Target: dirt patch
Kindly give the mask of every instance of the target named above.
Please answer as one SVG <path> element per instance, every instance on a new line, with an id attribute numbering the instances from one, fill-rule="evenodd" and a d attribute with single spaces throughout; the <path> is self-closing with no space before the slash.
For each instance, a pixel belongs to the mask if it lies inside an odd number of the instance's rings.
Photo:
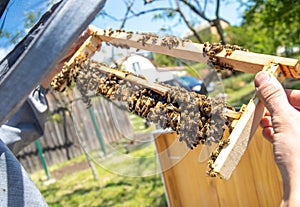
<path id="1" fill-rule="evenodd" d="M 57 179 L 58 179 L 65 175 L 65 174 L 69 174 L 80 171 L 84 170 L 90 167 L 89 166 L 87 162 L 88 161 L 81 161 L 83 162 L 73 163 L 71 164 L 63 167 L 59 169 L 52 171 L 51 172 L 51 176 Z"/>

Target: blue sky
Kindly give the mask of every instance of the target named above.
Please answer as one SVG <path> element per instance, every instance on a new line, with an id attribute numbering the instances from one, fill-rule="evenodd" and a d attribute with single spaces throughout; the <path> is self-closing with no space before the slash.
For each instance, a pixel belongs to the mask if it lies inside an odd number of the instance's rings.
<path id="1" fill-rule="evenodd" d="M 13 33 L 19 29 L 22 30 L 24 27 L 24 18 L 25 20 L 24 10 L 29 11 L 36 11 L 40 10 L 44 12 L 47 8 L 47 1 L 43 0 L 11 0 L 10 3 L 3 29 L 12 33 Z M 173 22 L 160 20 L 153 20 L 153 13 L 151 14 L 143 15 L 138 18 L 133 18 L 127 21 L 125 28 L 127 30 L 143 32 L 157 32 L 163 27 L 167 28 L 172 27 L 173 35 L 181 36 L 188 31 L 184 23 L 174 26 L 177 23 L 174 20 Z M 241 5 L 236 1 L 225 1 L 228 3 L 221 3 L 220 16 L 228 21 L 233 25 L 238 25 L 241 21 L 241 16 L 243 9 L 238 7 Z M 124 15 L 125 7 L 123 0 L 107 0 L 104 10 L 112 16 L 120 18 Z M 100 17 L 98 17 L 91 23 L 100 28 L 112 28 L 116 29 L 120 27 L 121 23 L 108 18 L 104 19 Z M 6 38 L 0 38 L 0 59 L 13 47 Z M 143 0 L 137 0 L 134 9 L 135 11 L 142 10 L 139 8 L 143 8 L 144 2 Z M 168 6 L 169 0 L 162 0 L 152 6 L 157 6 L 157 5 L 161 7 Z M 209 13 L 214 14 L 214 9 L 209 7 L 208 8 Z M 2 25 L 4 18 L 4 14 L 0 20 L 0 25 Z"/>
<path id="2" fill-rule="evenodd" d="M 133 18 L 128 21 L 126 25 L 126 29 L 134 31 L 149 32 L 157 32 L 162 27 L 168 27 L 171 23 L 166 21 L 160 20 L 153 20 L 153 13 L 149 14 L 143 15 L 138 18 Z M 243 10 L 238 2 L 232 0 L 221 4 L 220 15 L 223 18 L 228 21 L 233 25 L 239 25 L 241 22 L 241 17 Z M 106 12 L 113 16 L 120 16 L 120 11 L 124 11 L 126 7 L 122 0 L 108 0 L 104 8 Z M 116 28 L 120 27 L 120 22 L 116 22 L 111 20 L 107 21 L 103 21 L 101 18 L 97 18 L 93 23 L 97 26 L 103 28 Z M 173 28 L 176 35 L 180 36 L 182 33 L 187 31 L 187 27 L 183 23 L 175 28 Z M 143 8 L 144 5 L 143 0 L 136 0 L 136 4 L 134 8 L 135 11 L 142 10 L 138 8 Z M 152 5 L 162 7 L 167 6 L 169 1 L 167 0 L 162 0 L 157 3 Z M 210 13 L 214 14 L 214 8 L 208 6 L 208 14 Z"/>

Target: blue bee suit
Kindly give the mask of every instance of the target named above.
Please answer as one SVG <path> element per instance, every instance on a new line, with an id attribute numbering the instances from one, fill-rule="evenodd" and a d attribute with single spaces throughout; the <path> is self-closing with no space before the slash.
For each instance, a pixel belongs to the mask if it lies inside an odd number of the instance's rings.
<path id="1" fill-rule="evenodd" d="M 19 151 L 43 135 L 44 123 L 45 123 L 48 109 L 47 101 L 45 96 L 46 90 L 38 86 L 30 95 L 25 102 L 13 117 L 0 127 L 0 206 L 19 207 L 27 206 L 30 207 L 37 207 L 48 206 L 40 192 L 30 178 L 15 156 Z"/>

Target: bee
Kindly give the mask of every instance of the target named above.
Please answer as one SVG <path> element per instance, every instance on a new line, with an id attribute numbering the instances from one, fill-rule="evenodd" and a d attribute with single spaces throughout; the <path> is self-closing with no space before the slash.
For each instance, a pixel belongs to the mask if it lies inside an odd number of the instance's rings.
<path id="1" fill-rule="evenodd" d="M 209 175 L 211 177 L 216 177 L 217 175 L 217 173 L 212 170 L 208 170 L 210 171 L 207 171 L 207 175 Z"/>
<path id="2" fill-rule="evenodd" d="M 173 48 L 177 48 L 179 46 L 180 42 L 180 40 L 175 36 L 174 35 L 171 39 L 172 45 Z"/>
<path id="3" fill-rule="evenodd" d="M 208 163 L 208 167 L 211 169 L 214 169 L 215 167 L 215 165 L 213 161 L 211 160 L 210 160 L 206 163 Z"/>
<path id="4" fill-rule="evenodd" d="M 108 32 L 108 33 L 109 36 L 113 35 L 114 32 L 111 27 Z"/>
<path id="5" fill-rule="evenodd" d="M 127 37 L 126 35 L 127 40 L 131 39 L 133 35 L 133 32 L 129 31 L 128 33 L 127 31 Z"/>
<path id="6" fill-rule="evenodd" d="M 157 123 L 157 122 L 159 118 L 158 114 L 156 113 L 152 110 L 148 113 L 147 118 L 148 120 L 153 122 L 156 123 Z"/>
<path id="7" fill-rule="evenodd" d="M 185 47 L 185 43 L 188 43 L 193 42 L 191 40 L 187 39 L 182 39 L 181 42 L 182 47 Z"/>
<path id="8" fill-rule="evenodd" d="M 233 52 L 232 49 L 226 49 L 226 53 L 225 57 L 230 56 L 232 53 Z"/>
<path id="9" fill-rule="evenodd" d="M 178 47 L 179 43 L 180 43 L 178 38 L 173 36 L 165 36 L 162 40 L 162 46 L 168 47 L 170 49 Z"/>
<path id="10" fill-rule="evenodd" d="M 218 58 L 212 56 L 212 57 L 209 58 L 207 62 L 207 65 L 211 67 L 212 68 L 217 67 L 215 66 L 219 65 L 219 61 Z"/>
<path id="11" fill-rule="evenodd" d="M 147 42 L 151 37 L 151 34 L 149 33 L 147 33 L 143 35 L 142 40 L 142 45 L 145 46 Z"/>
<path id="12" fill-rule="evenodd" d="M 115 87 L 111 87 L 107 92 L 108 93 L 105 95 L 110 97 L 113 93 L 115 89 L 113 88 Z"/>
<path id="13" fill-rule="evenodd" d="M 203 53 L 205 54 L 209 51 L 210 51 L 212 45 L 208 42 L 204 42 L 203 47 Z"/>
<path id="14" fill-rule="evenodd" d="M 169 36 L 165 36 L 165 38 L 164 36 L 161 42 L 161 46 L 165 47 L 169 47 L 170 50 L 169 43 L 168 39 L 169 41 Z"/>
<path id="15" fill-rule="evenodd" d="M 130 111 L 133 111 L 133 109 L 137 100 L 138 99 L 134 96 L 130 97 L 130 98 L 127 103 L 127 105 Z"/>
<path id="16" fill-rule="evenodd" d="M 141 110 L 142 106 L 141 108 L 142 102 L 141 98 L 137 98 L 135 105 L 135 109 L 134 107 L 135 112 L 139 115 L 142 111 Z"/>
<path id="17" fill-rule="evenodd" d="M 151 40 L 152 40 L 152 45 L 155 45 L 157 43 L 158 37 L 154 36 L 153 36 Z"/>

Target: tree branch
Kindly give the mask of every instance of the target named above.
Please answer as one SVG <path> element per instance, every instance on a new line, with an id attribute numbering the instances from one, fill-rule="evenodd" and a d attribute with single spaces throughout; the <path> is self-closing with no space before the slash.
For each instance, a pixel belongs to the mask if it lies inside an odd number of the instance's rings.
<path id="1" fill-rule="evenodd" d="M 220 37 L 220 41 L 221 40 L 223 44 L 226 44 L 226 41 L 224 35 L 224 31 L 220 23 L 219 13 L 220 7 L 220 0 L 217 0 L 216 7 L 215 16 L 216 14 L 216 18 L 217 19 L 213 20 L 213 24 L 216 28 Z"/>
<path id="2" fill-rule="evenodd" d="M 161 7 L 163 8 L 155 8 L 148 10 L 146 10 L 136 13 L 135 12 L 131 10 L 130 12 L 132 15 L 133 16 L 129 16 L 128 19 L 135 17 L 136 17 L 149 13 L 158 11 L 162 11 L 171 10 L 175 11 L 175 10 L 171 8 L 167 8 Z"/>
<path id="3" fill-rule="evenodd" d="M 179 0 L 182 2 L 187 6 L 195 13 L 205 20 L 209 22 L 212 22 L 212 20 L 206 17 L 205 13 L 203 12 L 198 11 L 196 7 L 186 0 Z"/>
<path id="4" fill-rule="evenodd" d="M 124 17 L 121 24 L 120 29 L 123 29 L 127 20 L 129 13 L 130 12 L 135 1 L 135 0 L 130 1 L 132 2 L 127 2 L 127 9 Z"/>
<path id="5" fill-rule="evenodd" d="M 183 20 L 187 26 L 193 33 L 197 40 L 201 43 L 203 43 L 203 40 L 202 39 L 194 28 L 189 22 L 186 18 L 182 11 L 181 11 L 179 2 L 180 1 L 176 0 L 176 3 L 177 7 L 176 12 L 178 12 Z"/>
<path id="6" fill-rule="evenodd" d="M 201 5 L 199 1 L 200 0 L 194 0 L 195 4 L 197 5 L 200 12 L 203 12 L 202 6 Z"/>
<path id="7" fill-rule="evenodd" d="M 219 12 L 220 4 L 220 0 L 217 0 L 216 6 L 216 10 L 215 15 L 216 15 L 216 19 L 219 19 Z"/>
<path id="8" fill-rule="evenodd" d="M 203 13 L 207 12 L 206 11 L 207 6 L 208 2 L 208 0 L 205 0 L 204 2 L 204 6 Z"/>
<path id="9" fill-rule="evenodd" d="M 106 16 L 111 19 L 115 21 L 120 21 L 120 19 L 117 19 L 117 18 L 113 16 L 108 14 L 105 10 L 103 10 L 97 15 L 104 16 L 102 17 Z"/>

